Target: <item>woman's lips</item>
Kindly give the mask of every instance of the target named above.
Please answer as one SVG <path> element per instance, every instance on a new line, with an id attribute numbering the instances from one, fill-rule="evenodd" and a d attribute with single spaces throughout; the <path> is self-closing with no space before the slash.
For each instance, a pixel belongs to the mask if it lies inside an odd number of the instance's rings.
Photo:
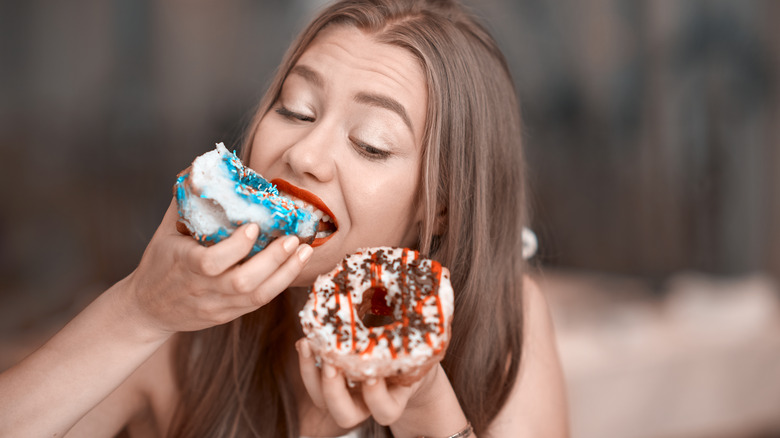
<path id="1" fill-rule="evenodd" d="M 270 181 L 273 185 L 277 186 L 278 190 L 299 199 L 304 202 L 320 210 L 326 214 L 331 218 L 332 223 L 335 228 L 333 233 L 321 238 L 316 238 L 310 245 L 314 247 L 322 245 L 336 233 L 338 229 L 338 223 L 336 217 L 323 201 L 316 195 L 306 190 L 296 186 L 282 179 L 278 178 Z"/>

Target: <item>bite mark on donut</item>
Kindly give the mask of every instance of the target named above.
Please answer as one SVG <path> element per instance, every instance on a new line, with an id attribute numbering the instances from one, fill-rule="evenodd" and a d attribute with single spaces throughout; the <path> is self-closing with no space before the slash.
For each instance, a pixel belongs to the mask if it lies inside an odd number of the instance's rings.
<path id="1" fill-rule="evenodd" d="M 275 185 L 279 191 L 289 198 L 300 208 L 306 209 L 314 215 L 318 220 L 315 237 L 314 241 L 310 244 L 314 247 L 322 245 L 326 241 L 338 230 L 338 223 L 334 215 L 321 198 L 314 194 L 302 188 L 296 186 L 280 178 L 271 179 L 271 183 Z"/>

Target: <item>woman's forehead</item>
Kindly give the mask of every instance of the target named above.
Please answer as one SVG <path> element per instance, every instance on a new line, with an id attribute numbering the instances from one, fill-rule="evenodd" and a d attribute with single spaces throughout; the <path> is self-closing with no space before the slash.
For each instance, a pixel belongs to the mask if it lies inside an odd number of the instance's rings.
<path id="1" fill-rule="evenodd" d="M 288 73 L 287 77 L 296 76 L 308 82 L 313 86 L 341 93 L 348 93 L 353 100 L 364 103 L 380 104 L 398 113 L 407 124 L 412 126 L 416 138 L 421 141 L 427 110 L 427 83 L 422 67 L 417 59 L 410 51 L 399 46 L 378 41 L 375 34 L 363 31 L 351 25 L 331 25 L 320 31 Z"/>
<path id="2" fill-rule="evenodd" d="M 425 77 L 421 66 L 411 51 L 396 45 L 380 41 L 376 38 L 376 34 L 362 30 L 350 25 L 341 24 L 328 26 L 320 31 L 304 51 L 296 64 L 327 61 L 329 57 L 350 67 L 383 74 L 410 88 L 417 87 L 426 88 Z"/>

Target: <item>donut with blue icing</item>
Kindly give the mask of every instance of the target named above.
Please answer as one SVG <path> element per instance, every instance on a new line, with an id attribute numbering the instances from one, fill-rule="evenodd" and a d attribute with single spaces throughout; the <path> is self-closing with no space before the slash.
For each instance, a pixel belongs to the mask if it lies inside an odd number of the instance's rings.
<path id="1" fill-rule="evenodd" d="M 180 217 L 178 227 L 181 231 L 181 226 L 200 243 L 207 246 L 215 244 L 228 237 L 241 225 L 252 222 L 259 225 L 260 233 L 249 255 L 256 254 L 276 238 L 287 235 L 297 235 L 302 242 L 312 243 L 316 235 L 318 220 L 310 209 L 296 204 L 293 200 L 280 194 L 276 187 L 256 172 L 243 164 L 236 154 L 227 150 L 223 143 L 218 143 L 215 149 L 196 158 L 191 165 L 177 176 L 174 191 Z"/>

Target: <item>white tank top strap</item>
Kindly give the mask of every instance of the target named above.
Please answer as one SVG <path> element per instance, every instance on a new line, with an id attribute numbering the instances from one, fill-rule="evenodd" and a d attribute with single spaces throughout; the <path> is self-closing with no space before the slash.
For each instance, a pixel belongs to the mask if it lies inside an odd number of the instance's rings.
<path id="1" fill-rule="evenodd" d="M 355 429 L 342 436 L 334 437 L 332 438 L 361 438 L 360 431 L 359 429 Z M 299 438 L 314 438 L 312 437 L 306 437 L 302 436 Z"/>

